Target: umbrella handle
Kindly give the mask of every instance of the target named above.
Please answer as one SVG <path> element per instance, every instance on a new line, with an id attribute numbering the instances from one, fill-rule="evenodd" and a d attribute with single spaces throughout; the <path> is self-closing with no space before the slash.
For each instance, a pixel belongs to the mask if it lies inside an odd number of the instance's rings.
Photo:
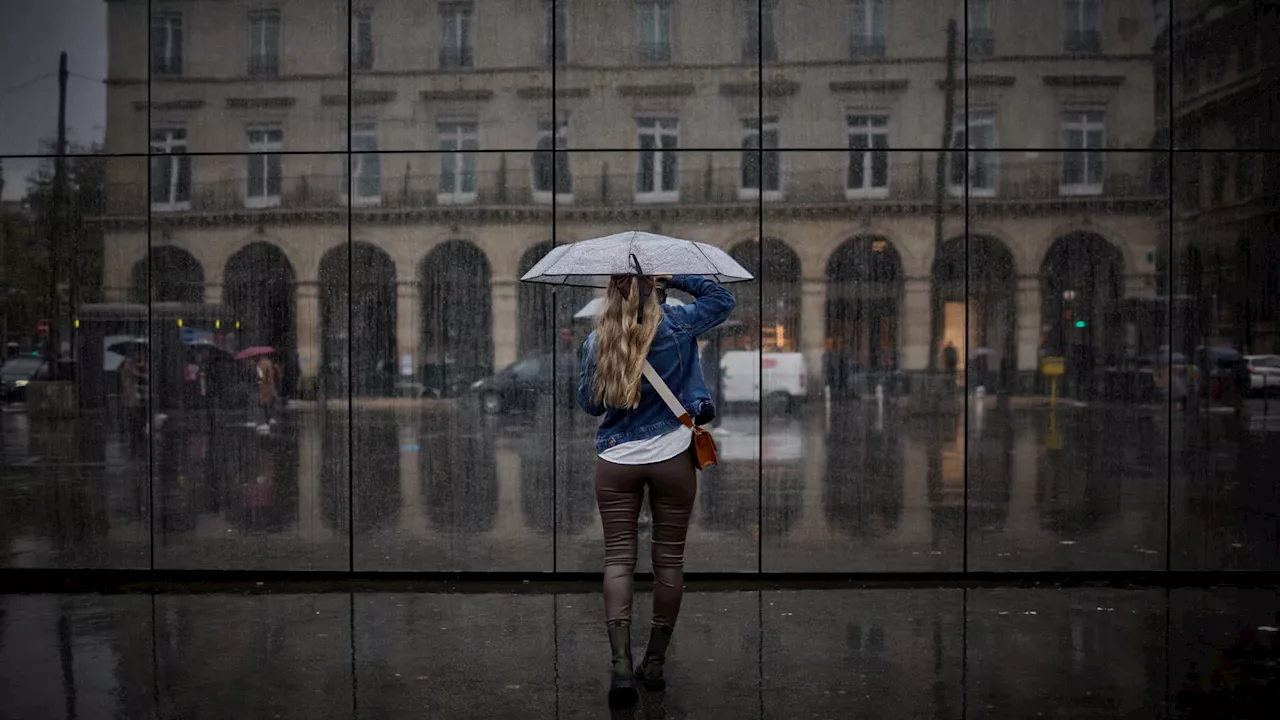
<path id="1" fill-rule="evenodd" d="M 637 313 L 637 325 L 643 324 L 644 301 L 642 290 L 643 279 L 644 275 L 641 266 L 635 254 L 631 253 L 628 257 L 634 271 L 633 287 L 632 291 L 637 293 L 637 300 L 638 304 Z"/>

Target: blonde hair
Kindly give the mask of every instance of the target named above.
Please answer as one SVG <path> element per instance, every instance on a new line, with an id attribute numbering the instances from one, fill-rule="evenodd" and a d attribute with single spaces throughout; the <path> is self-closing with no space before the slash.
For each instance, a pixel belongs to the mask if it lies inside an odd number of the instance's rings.
<path id="1" fill-rule="evenodd" d="M 662 317 L 655 288 L 644 293 L 644 283 L 629 277 L 621 286 L 613 282 L 608 288 L 605 305 L 596 322 L 597 360 L 595 379 L 595 394 L 597 403 L 605 407 L 621 409 L 632 409 L 638 406 L 641 394 L 641 377 L 644 363 Z M 644 303 L 643 323 L 635 322 L 640 301 Z M 625 296 L 622 288 L 631 288 Z"/>

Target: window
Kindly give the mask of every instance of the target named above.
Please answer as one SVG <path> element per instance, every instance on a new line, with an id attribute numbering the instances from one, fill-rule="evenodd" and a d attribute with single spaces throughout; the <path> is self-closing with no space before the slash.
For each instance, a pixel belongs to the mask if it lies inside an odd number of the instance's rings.
<path id="1" fill-rule="evenodd" d="M 678 121 L 673 118 L 638 118 L 639 149 L 636 199 L 642 202 L 670 202 L 678 200 L 679 193 L 678 162 Z"/>
<path id="2" fill-rule="evenodd" d="M 351 35 L 351 61 L 353 70 L 370 70 L 374 67 L 375 53 L 373 31 L 372 12 L 368 10 L 359 10 L 353 13 Z"/>
<path id="3" fill-rule="evenodd" d="M 991 27 L 990 12 L 990 0 L 968 0 L 967 27 L 967 53 L 969 58 L 986 58 L 994 54 L 994 39 Z"/>
<path id="4" fill-rule="evenodd" d="M 280 152 L 283 148 L 283 132 L 279 127 L 271 126 L 251 127 L 248 132 L 249 148 L 250 155 L 247 156 L 247 182 L 245 198 L 245 206 L 251 208 L 277 207 L 280 203 L 282 181 Z"/>
<path id="5" fill-rule="evenodd" d="M 476 175 L 477 150 L 478 146 L 476 124 L 471 122 L 445 122 L 438 125 L 440 160 L 441 164 L 438 189 L 438 201 L 442 204 L 455 204 L 473 202 L 476 197 L 477 180 Z"/>
<path id="6" fill-rule="evenodd" d="M 381 203 L 381 186 L 380 157 L 378 153 L 377 130 L 376 124 L 371 122 L 352 124 L 350 164 L 344 169 L 344 180 L 342 192 L 354 205 L 375 205 Z"/>
<path id="7" fill-rule="evenodd" d="M 997 155 L 994 151 L 995 145 L 995 130 L 994 117 L 988 112 L 977 112 L 972 114 L 954 130 L 948 172 L 950 192 L 960 194 L 964 193 L 967 182 L 969 194 L 975 196 L 994 196 L 997 188 Z"/>
<path id="8" fill-rule="evenodd" d="M 1100 194 L 1103 190 L 1105 130 L 1104 113 L 1100 111 L 1068 111 L 1061 114 L 1063 156 L 1060 195 Z"/>
<path id="9" fill-rule="evenodd" d="M 761 0 L 758 5 L 754 0 L 750 0 L 744 12 L 746 27 L 742 56 L 745 62 L 754 62 L 758 61 L 773 62 L 777 60 L 777 50 L 774 21 L 777 0 Z"/>
<path id="10" fill-rule="evenodd" d="M 250 50 L 248 71 L 250 75 L 261 76 L 273 76 L 279 74 L 280 36 L 280 17 L 277 10 L 250 12 Z"/>
<path id="11" fill-rule="evenodd" d="M 846 184 L 846 198 L 888 197 L 888 117 L 884 115 L 850 115 L 847 120 L 849 154 Z"/>
<path id="12" fill-rule="evenodd" d="M 849 23 L 851 58 L 856 58 L 883 57 L 885 53 L 884 13 L 886 0 L 849 0 Z"/>
<path id="13" fill-rule="evenodd" d="M 553 188 L 558 200 L 567 201 L 572 200 L 572 180 L 568 152 L 553 152 L 557 149 L 564 150 L 567 145 L 567 123 L 563 121 L 553 123 L 549 121 L 539 121 L 537 147 L 533 155 L 533 184 L 535 199 L 542 202 L 550 201 Z"/>
<path id="14" fill-rule="evenodd" d="M 1096 53 L 1101 51 L 1100 11 L 1101 0 L 1064 0 L 1064 22 L 1065 30 L 1064 51 L 1068 53 Z"/>
<path id="15" fill-rule="evenodd" d="M 640 0 L 637 5 L 640 59 L 642 63 L 665 63 L 671 61 L 671 7 L 670 0 Z"/>
<path id="16" fill-rule="evenodd" d="M 181 75 L 183 71 L 183 28 L 182 15 L 175 13 L 166 13 L 151 17 L 151 69 L 153 74 L 162 75 Z"/>
<path id="17" fill-rule="evenodd" d="M 472 67 L 474 63 L 472 39 L 472 4 L 442 4 L 439 9 L 440 17 L 440 39 L 439 62 L 442 68 L 455 68 Z"/>
<path id="18" fill-rule="evenodd" d="M 150 139 L 151 164 L 150 179 L 151 206 L 157 210 L 186 210 L 190 208 L 191 172 L 190 157 L 187 153 L 187 134 L 184 128 L 153 129 Z"/>
<path id="19" fill-rule="evenodd" d="M 744 121 L 744 137 L 742 143 L 742 155 L 740 193 L 740 197 L 755 197 L 763 190 L 765 198 L 777 198 L 781 197 L 780 186 L 780 170 L 779 135 L 777 117 L 765 117 L 762 125 L 759 119 L 753 118 Z"/>
<path id="20" fill-rule="evenodd" d="M 546 14 L 546 29 L 544 62 L 548 65 L 561 65 L 566 62 L 567 52 L 567 17 L 565 5 L 566 0 L 544 0 L 544 10 Z"/>

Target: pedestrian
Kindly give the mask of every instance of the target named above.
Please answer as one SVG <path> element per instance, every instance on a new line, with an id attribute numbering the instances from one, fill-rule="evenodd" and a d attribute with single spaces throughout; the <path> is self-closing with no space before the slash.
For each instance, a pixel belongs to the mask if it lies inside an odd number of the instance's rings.
<path id="1" fill-rule="evenodd" d="M 256 372 L 258 391 L 258 403 L 262 413 L 262 422 L 258 427 L 258 432 L 265 433 L 270 432 L 270 427 L 275 421 L 274 412 L 278 395 L 279 371 L 275 364 L 265 355 L 261 355 L 258 360 Z"/>
<path id="2" fill-rule="evenodd" d="M 958 364 L 958 352 L 952 341 L 948 340 L 943 351 L 944 366 L 948 377 L 954 387 L 956 381 Z"/>
<path id="3" fill-rule="evenodd" d="M 658 303 L 658 283 L 653 276 L 612 276 L 603 312 L 598 316 L 595 329 L 583 343 L 578 402 L 589 415 L 604 416 L 595 436 L 597 459 L 594 483 L 605 543 L 603 594 L 607 629 L 612 650 L 612 674 L 608 697 L 611 707 L 629 707 L 639 699 L 633 678 L 652 691 L 664 688 L 663 666 L 682 600 L 684 545 L 698 483 L 690 429 L 681 423 L 650 384 L 640 381 L 646 360 L 699 426 L 712 421 L 716 411 L 700 366 L 697 339 L 726 320 L 735 305 L 734 295 L 717 283 L 699 276 L 677 275 L 669 279 L 670 286 L 694 296 L 694 303 L 675 307 Z M 631 610 L 637 550 L 637 520 L 647 487 L 653 523 L 652 560 L 654 578 L 653 621 L 649 642 L 640 666 L 633 669 L 630 641 Z"/>
<path id="4" fill-rule="evenodd" d="M 121 406 L 124 412 L 124 417 L 130 448 L 136 450 L 141 446 L 147 424 L 149 395 L 148 391 L 149 383 L 146 348 L 138 347 L 133 354 L 121 364 L 119 373 Z"/>

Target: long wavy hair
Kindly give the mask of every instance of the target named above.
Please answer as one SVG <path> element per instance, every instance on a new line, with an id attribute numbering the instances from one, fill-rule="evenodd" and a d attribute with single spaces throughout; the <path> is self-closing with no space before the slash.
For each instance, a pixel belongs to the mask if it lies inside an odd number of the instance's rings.
<path id="1" fill-rule="evenodd" d="M 620 409 L 632 409 L 638 406 L 641 395 L 641 379 L 644 363 L 662 317 L 652 277 L 646 277 L 638 284 L 640 291 L 635 293 L 637 283 L 633 275 L 612 278 L 607 290 L 605 305 L 596 322 L 597 346 L 597 364 L 595 378 L 596 402 L 605 407 Z M 644 305 L 643 323 L 637 323 L 637 312 L 642 301 Z"/>

